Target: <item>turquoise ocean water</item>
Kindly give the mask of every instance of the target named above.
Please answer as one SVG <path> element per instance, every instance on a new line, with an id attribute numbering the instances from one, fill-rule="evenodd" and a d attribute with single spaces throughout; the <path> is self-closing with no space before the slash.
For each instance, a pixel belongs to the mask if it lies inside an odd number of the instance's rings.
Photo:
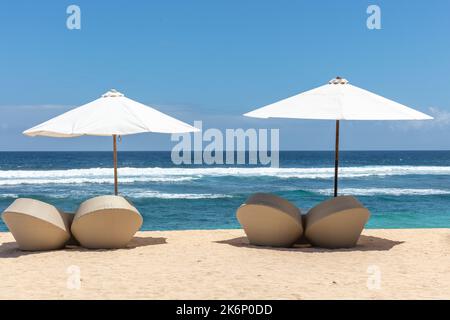
<path id="1" fill-rule="evenodd" d="M 331 196 L 334 158 L 333 152 L 286 151 L 280 153 L 280 168 L 255 166 L 205 165 L 192 165 L 176 166 L 171 162 L 170 152 L 119 152 L 119 192 L 130 199 L 144 216 L 143 230 L 235 228 L 239 226 L 235 218 L 235 209 L 253 192 L 273 192 L 295 203 L 305 213 L 309 208 Z M 368 228 L 415 228 L 450 227 L 450 151 L 343 151 L 341 155 L 340 186 L 341 194 L 354 195 L 372 211 Z M 112 193 L 112 154 L 108 152 L 0 152 L 0 210 L 3 211 L 16 197 L 29 197 L 39 199 L 56 205 L 67 211 L 74 211 L 79 203 L 93 196 Z M 5 225 L 0 221 L 0 231 L 6 231 Z"/>

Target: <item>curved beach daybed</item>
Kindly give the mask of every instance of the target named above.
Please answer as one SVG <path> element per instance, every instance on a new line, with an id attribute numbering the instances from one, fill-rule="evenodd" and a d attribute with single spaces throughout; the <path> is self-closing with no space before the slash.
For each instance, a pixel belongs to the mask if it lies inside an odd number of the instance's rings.
<path id="1" fill-rule="evenodd" d="M 275 195 L 264 193 L 258 193 L 249 197 L 237 210 L 236 215 L 246 234 L 250 243 L 254 245 L 281 247 L 290 247 L 303 235 L 303 228 L 300 210 L 288 201 Z"/>
<path id="2" fill-rule="evenodd" d="M 309 210 L 305 217 L 305 238 L 314 246 L 329 248 L 347 248 L 354 247 L 357 243 L 362 231 L 370 216 L 369 210 L 362 205 L 357 199 L 351 196 L 339 196 L 323 202 Z"/>
<path id="3" fill-rule="evenodd" d="M 71 238 L 70 227 L 74 215 L 66 213 L 47 203 L 37 200 L 26 198 L 18 198 L 2 213 L 2 218 L 18 244 L 20 250 L 34 251 L 60 249 L 63 248 Z"/>
<path id="4" fill-rule="evenodd" d="M 143 219 L 137 209 L 121 196 L 107 195 L 92 198 L 82 203 L 79 207 L 75 215 L 71 228 L 73 234 L 83 247 L 95 249 L 109 249 L 125 247 L 142 225 Z"/>

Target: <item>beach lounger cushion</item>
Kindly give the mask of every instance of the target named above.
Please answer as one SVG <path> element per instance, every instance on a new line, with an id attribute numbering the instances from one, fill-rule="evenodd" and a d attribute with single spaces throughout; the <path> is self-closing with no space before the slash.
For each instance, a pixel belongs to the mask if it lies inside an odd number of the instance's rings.
<path id="1" fill-rule="evenodd" d="M 2 213 L 2 218 L 15 239 L 20 249 L 29 251 L 50 250 L 63 248 L 69 240 L 71 236 L 70 231 L 70 226 L 73 215 L 68 214 L 47 203 L 37 200 L 26 198 L 18 198 Z"/>
<path id="2" fill-rule="evenodd" d="M 143 219 L 137 209 L 124 198 L 120 196 L 107 195 L 92 198 L 82 203 L 79 207 L 75 215 L 71 230 L 73 234 L 83 247 L 95 249 L 108 249 L 125 247 L 142 225 Z"/>
<path id="3" fill-rule="evenodd" d="M 339 196 L 323 202 L 311 209 L 305 217 L 305 236 L 310 243 L 314 246 L 329 248 L 347 248 L 354 247 L 357 243 L 362 231 L 370 216 L 369 210 L 362 205 L 357 199 L 351 196 Z"/>
<path id="4" fill-rule="evenodd" d="M 275 195 L 263 193 L 258 193 L 249 197 L 244 204 L 239 207 L 236 214 L 238 220 L 245 232 L 250 243 L 254 245 L 282 247 L 290 247 L 303 235 L 303 229 L 300 210 L 294 205 L 288 201 Z"/>

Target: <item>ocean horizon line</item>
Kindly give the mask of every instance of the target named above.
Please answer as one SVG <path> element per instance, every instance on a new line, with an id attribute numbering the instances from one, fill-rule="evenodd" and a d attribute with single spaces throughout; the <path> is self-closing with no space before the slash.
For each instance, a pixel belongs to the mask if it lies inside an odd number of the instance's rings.
<path id="1" fill-rule="evenodd" d="M 450 149 L 341 149 L 340 152 L 450 152 Z M 61 152 L 84 152 L 107 153 L 113 152 L 109 150 L 0 150 L 0 153 L 15 153 L 13 152 L 21 153 L 54 152 L 54 153 Z M 307 150 L 277 150 L 281 152 L 335 152 L 334 150 L 314 149 Z M 116 152 L 172 152 L 172 150 L 119 150 Z M 257 152 L 260 150 L 219 150 L 216 152 Z M 203 150 L 193 150 L 190 152 L 203 152 Z"/>

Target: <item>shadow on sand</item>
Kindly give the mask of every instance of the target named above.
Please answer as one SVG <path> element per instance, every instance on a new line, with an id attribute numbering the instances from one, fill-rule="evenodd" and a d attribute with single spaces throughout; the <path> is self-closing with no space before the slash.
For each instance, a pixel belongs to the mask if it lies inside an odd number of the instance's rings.
<path id="1" fill-rule="evenodd" d="M 42 251 L 23 251 L 19 249 L 16 242 L 7 242 L 0 244 L 0 258 L 16 258 L 29 255 L 46 253 L 54 251 L 65 251 L 94 252 L 99 252 L 121 250 L 128 250 L 137 248 L 145 246 L 167 244 L 167 238 L 161 237 L 133 237 L 129 244 L 124 248 L 116 249 L 89 249 L 78 246 L 69 245 L 64 248 L 60 250 Z"/>
<path id="2" fill-rule="evenodd" d="M 307 244 L 295 245 L 293 247 L 289 248 L 270 247 L 264 246 L 257 246 L 249 244 L 247 237 L 240 237 L 221 241 L 217 241 L 217 243 L 226 244 L 237 247 L 245 247 L 255 249 L 276 250 L 280 251 L 303 252 L 307 253 L 328 252 L 340 252 L 363 251 L 387 251 L 391 249 L 395 246 L 404 243 L 404 241 L 395 241 L 383 238 L 378 237 L 361 235 L 361 236 L 356 247 L 352 248 L 332 249 L 328 249 L 313 247 Z"/>

